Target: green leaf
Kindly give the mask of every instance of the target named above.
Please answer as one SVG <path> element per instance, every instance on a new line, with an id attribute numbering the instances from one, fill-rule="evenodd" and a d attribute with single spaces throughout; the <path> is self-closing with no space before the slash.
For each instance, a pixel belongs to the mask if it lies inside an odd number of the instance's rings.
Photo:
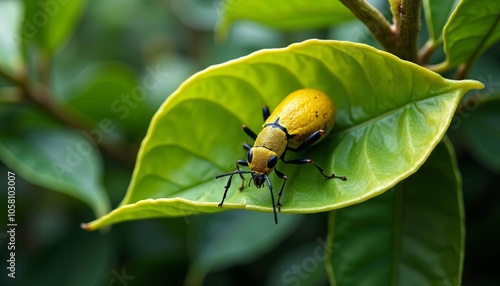
<path id="1" fill-rule="evenodd" d="M 447 140 L 438 145 L 424 165 L 414 174 L 383 195 L 360 204 L 339 210 L 330 212 L 328 245 L 330 250 L 330 257 L 327 261 L 327 272 L 329 273 L 331 285 L 372 285 L 374 280 L 381 285 L 460 285 L 464 252 L 465 231 L 461 181 L 451 144 Z"/>
<path id="2" fill-rule="evenodd" d="M 0 159 L 15 173 L 31 183 L 75 197 L 90 206 L 98 217 L 109 211 L 109 200 L 101 183 L 102 177 L 102 164 L 98 150 L 81 134 L 68 130 L 46 126 L 33 128 L 32 122 L 39 119 L 33 114 L 29 114 L 11 118 L 9 129 L 5 128 L 0 129 Z M 2 121 L 7 121 L 3 115 Z M 14 129 L 13 125 L 19 127 Z"/>
<path id="3" fill-rule="evenodd" d="M 107 121 L 113 121 L 109 126 L 108 130 L 101 130 L 104 136 L 111 136 L 115 133 L 124 134 L 128 137 L 135 138 L 142 138 L 155 111 L 146 105 L 146 100 L 150 95 L 152 88 L 148 89 L 149 85 L 139 82 L 136 75 L 130 67 L 116 62 L 102 62 L 90 66 L 83 71 L 72 86 L 66 89 L 60 97 L 64 97 L 64 106 L 78 112 L 94 122 L 97 127 L 100 122 Z M 149 80 L 154 78 L 146 74 L 145 77 Z M 155 82 L 151 80 L 152 86 L 155 86 Z"/>
<path id="4" fill-rule="evenodd" d="M 193 224 L 190 224 L 190 232 L 188 236 L 191 239 L 188 247 L 191 251 L 192 260 L 186 279 L 186 285 L 201 285 L 206 275 L 213 270 L 221 270 L 228 267 L 243 263 L 248 263 L 261 255 L 274 248 L 293 231 L 300 222 L 301 217 L 297 216 L 282 216 L 280 228 L 276 228 L 274 221 L 268 214 L 243 212 L 224 213 L 208 217 L 202 217 L 193 219 Z"/>
<path id="5" fill-rule="evenodd" d="M 0 68 L 5 69 L 9 72 L 15 72 L 21 64 L 21 60 L 17 38 L 17 33 L 21 24 L 22 8 L 21 4 L 17 1 L 13 0 L 11 1 L 4 1 L 0 2 Z"/>
<path id="6" fill-rule="evenodd" d="M 82 236 L 82 233 L 74 233 L 68 234 L 57 243 L 48 247 L 42 244 L 44 252 L 40 251 L 36 253 L 35 259 L 33 259 L 34 253 L 30 257 L 30 263 L 24 268 L 26 272 L 31 274 L 24 277 L 15 277 L 22 281 L 19 285 L 55 285 L 53 284 L 80 286 L 97 285 L 109 285 L 113 280 L 112 279 L 120 274 L 122 269 L 115 260 L 116 254 L 115 248 L 117 244 L 115 239 L 113 242 L 112 237 L 103 235 L 97 236 Z M 67 260 L 68 253 L 75 255 L 78 259 Z M 58 273 L 57 279 L 46 273 Z M 67 271 L 61 271 L 61 267 L 65 267 Z M 119 274 L 114 277 L 113 273 Z"/>
<path id="7" fill-rule="evenodd" d="M 36 1 L 24 0 L 25 8 L 25 13 L 21 33 L 21 42 L 25 47 L 30 41 L 34 40 L 40 44 L 49 54 L 53 54 L 70 36 L 78 23 L 86 4 L 86 0 L 56 1 L 57 0 Z"/>
<path id="8" fill-rule="evenodd" d="M 310 1 L 302 0 L 275 1 L 255 0 L 225 0 L 227 1 L 221 2 L 223 13 L 216 29 L 218 38 L 224 39 L 233 23 L 240 20 L 251 20 L 269 26 L 276 28 L 290 30 L 301 30 L 311 28 L 326 27 L 338 23 L 350 20 L 355 19 L 354 15 L 339 1 L 321 0 L 316 1 L 312 5 Z"/>
<path id="9" fill-rule="evenodd" d="M 500 173 L 500 149 L 498 148 L 500 140 L 500 98 L 490 98 L 481 102 L 477 101 L 479 99 L 473 96 L 472 100 L 466 107 L 472 106 L 469 110 L 463 110 L 457 114 L 454 124 L 452 125 L 461 136 L 461 140 L 464 141 L 466 147 L 477 160 L 490 169 L 495 172 Z"/>
<path id="10" fill-rule="evenodd" d="M 335 41 L 310 40 L 281 49 L 263 50 L 242 58 L 209 68 L 193 76 L 174 92 L 155 115 L 139 152 L 138 160 L 129 189 L 120 207 L 108 215 L 83 227 L 92 229 L 125 220 L 221 211 L 217 206 L 221 199 L 226 179 L 215 180 L 213 176 L 235 170 L 235 160 L 246 157 L 241 144 L 249 140 L 240 127 L 244 123 L 257 132 L 262 124 L 262 106 L 267 105 L 272 111 L 284 97 L 295 90 L 306 87 L 322 90 L 332 98 L 337 107 L 336 123 L 331 134 L 324 141 L 295 157 L 310 157 L 329 173 L 347 176 L 349 181 L 325 180 L 313 166 L 278 165 L 288 178 L 282 202 L 282 213 L 312 213 L 330 210 L 361 202 L 382 193 L 413 173 L 421 166 L 445 133 L 460 99 L 467 90 L 483 88 L 481 83 L 469 80 L 461 81 L 448 80 L 426 69 L 365 45 Z M 244 209 L 272 212 L 268 190 L 250 187 L 241 192 L 236 191 L 240 180 L 236 177 L 223 208 Z M 282 180 L 271 174 L 273 186 L 281 186 Z"/>
<path id="11" fill-rule="evenodd" d="M 500 1 L 496 0 L 486 0 L 482 1 L 470 0 L 462 0 L 452 14 L 444 29 L 443 37 L 444 41 L 444 49 L 447 58 L 444 64 L 447 68 L 452 68 L 462 63 L 473 63 L 484 51 L 490 47 L 500 39 Z"/>
<path id="12" fill-rule="evenodd" d="M 325 269 L 325 260 L 327 256 L 325 252 L 326 242 L 323 238 L 317 237 L 315 241 L 292 248 L 273 261 L 270 273 L 267 277 L 265 285 L 327 285 L 328 278 Z"/>
<path id="13" fill-rule="evenodd" d="M 439 44 L 442 40 L 442 35 L 443 29 L 448 20 L 451 13 L 455 8 L 460 0 L 439 0 L 441 1 L 424 0 L 423 5 L 425 13 L 426 22 L 430 37 L 435 44 Z"/>

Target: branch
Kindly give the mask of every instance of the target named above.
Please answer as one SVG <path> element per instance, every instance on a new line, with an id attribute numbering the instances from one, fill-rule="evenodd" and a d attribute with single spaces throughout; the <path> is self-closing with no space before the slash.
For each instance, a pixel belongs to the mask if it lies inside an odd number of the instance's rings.
<path id="1" fill-rule="evenodd" d="M 19 81 L 18 77 L 12 76 L 12 75 L 8 73 L 4 70 L 0 68 L 0 77 L 2 77 L 8 81 L 15 84 L 16 85 L 20 86 L 23 83 Z"/>
<path id="2" fill-rule="evenodd" d="M 400 21 L 395 22 L 396 34 L 399 34 L 398 38 L 400 42 L 398 46 L 401 53 L 401 58 L 417 63 L 418 61 L 418 36 L 420 29 L 420 22 L 421 0 L 401 0 L 399 15 Z"/>
<path id="3" fill-rule="evenodd" d="M 391 53 L 403 59 L 418 63 L 418 35 L 420 27 L 420 16 L 421 0 L 391 0 L 390 2 L 393 15 L 394 25 L 391 25 L 380 12 L 364 0 L 340 0 L 346 7 L 350 9 L 353 14 L 367 26 L 386 51 Z"/>
<path id="4" fill-rule="evenodd" d="M 85 119 L 68 112 L 53 101 L 50 90 L 44 86 L 38 86 L 37 88 L 38 92 L 28 92 L 26 95 L 29 99 L 35 103 L 49 115 L 65 125 L 81 131 L 85 130 L 90 132 L 91 130 L 99 128 L 88 120 Z M 104 140 L 100 142 L 95 142 L 95 140 L 86 136 L 93 144 L 119 161 L 132 168 L 135 164 L 137 149 L 123 144 L 112 144 Z"/>
<path id="5" fill-rule="evenodd" d="M 427 65 L 438 45 L 431 39 L 429 39 L 420 50 L 418 54 L 419 60 L 419 64 L 423 66 Z"/>
<path id="6" fill-rule="evenodd" d="M 17 76 L 13 76 L 0 69 L 0 76 L 6 79 L 16 85 L 21 89 L 21 100 L 31 102 L 51 117 L 63 124 L 79 131 L 85 130 L 89 131 L 97 128 L 94 124 L 83 118 L 77 116 L 60 107 L 57 103 L 52 100 L 53 97 L 51 92 L 48 87 L 40 84 L 33 89 L 30 88 L 26 77 L 24 73 Z M 122 163 L 130 167 L 134 167 L 137 153 L 137 148 L 126 144 L 112 144 L 106 141 L 100 142 L 91 142 L 104 152 L 109 154 Z"/>
<path id="7" fill-rule="evenodd" d="M 392 52 L 393 45 L 391 44 L 394 40 L 394 34 L 390 24 L 380 12 L 375 8 L 368 3 L 363 0 L 340 0 L 356 17 L 364 23 L 384 48 L 387 51 Z"/>

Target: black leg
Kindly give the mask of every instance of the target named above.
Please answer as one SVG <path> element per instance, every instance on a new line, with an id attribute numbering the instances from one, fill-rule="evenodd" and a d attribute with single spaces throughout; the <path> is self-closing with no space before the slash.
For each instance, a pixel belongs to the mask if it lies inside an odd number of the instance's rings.
<path id="1" fill-rule="evenodd" d="M 243 143 L 243 148 L 248 151 L 250 150 L 252 146 L 247 143 Z"/>
<path id="2" fill-rule="evenodd" d="M 248 163 L 246 161 L 242 160 L 237 160 L 236 164 L 237 170 L 238 171 L 240 171 L 239 165 L 240 166 L 248 166 Z M 239 174 L 241 178 L 242 182 L 242 184 L 240 188 L 239 189 L 241 192 L 244 188 L 244 178 L 242 174 L 241 173 L 241 172 Z"/>
<path id="3" fill-rule="evenodd" d="M 287 178 L 288 177 L 281 172 L 276 169 L 275 168 L 275 172 L 277 176 L 281 179 L 283 179 L 283 183 L 281 187 L 280 192 L 278 194 L 278 200 L 276 205 L 278 209 L 279 212 L 280 210 L 282 205 L 281 205 L 280 201 L 284 188 Z"/>
<path id="4" fill-rule="evenodd" d="M 218 205 L 218 207 L 222 207 L 223 204 L 227 194 L 227 192 L 231 185 L 232 177 L 234 174 L 234 173 L 230 175 L 229 174 L 229 178 L 227 183 L 225 187 L 225 189 L 222 200 Z"/>
<path id="5" fill-rule="evenodd" d="M 241 165 L 247 165 L 246 161 L 240 160 L 236 161 L 237 170 L 233 171 L 234 172 L 219 175 L 215 176 L 215 180 L 222 177 L 229 176 L 228 182 L 227 182 L 221 203 L 218 204 L 218 207 L 222 207 L 228 191 L 230 187 L 232 182 L 232 178 L 235 174 L 239 174 L 242 180 L 242 187 L 240 188 L 240 192 L 243 188 L 244 184 L 244 178 L 242 174 L 249 174 L 253 172 L 251 171 L 241 171 L 239 167 Z"/>
<path id="6" fill-rule="evenodd" d="M 284 155 L 283 153 L 282 160 L 283 162 L 289 164 L 296 164 L 301 165 L 308 164 L 312 164 L 316 167 L 323 177 L 328 178 L 326 179 L 337 178 L 345 181 L 348 179 L 344 176 L 337 176 L 334 174 L 330 175 L 326 175 L 324 172 L 324 170 L 320 167 L 312 160 L 307 158 L 303 159 L 286 160 L 284 159 Z"/>
<path id="7" fill-rule="evenodd" d="M 266 106 L 264 106 L 263 109 L 263 118 L 265 122 L 270 115 L 270 112 L 268 107 Z"/>
<path id="8" fill-rule="evenodd" d="M 271 197 L 273 209 L 274 216 L 275 222 L 275 224 L 278 224 L 277 214 L 276 212 L 276 208 L 274 202 L 273 188 L 268 176 L 266 175 L 265 174 L 265 178 L 267 182 L 268 186 L 270 190 Z"/>
<path id="9" fill-rule="evenodd" d="M 250 128 L 245 125 L 242 126 L 242 127 L 245 133 L 254 140 L 258 137 L 257 136 Z"/>
<path id="10" fill-rule="evenodd" d="M 319 140 L 324 133 L 324 131 L 322 130 L 318 130 L 308 137 L 301 145 L 296 148 L 286 148 L 289 150 L 296 152 L 300 151 L 310 146 Z"/>

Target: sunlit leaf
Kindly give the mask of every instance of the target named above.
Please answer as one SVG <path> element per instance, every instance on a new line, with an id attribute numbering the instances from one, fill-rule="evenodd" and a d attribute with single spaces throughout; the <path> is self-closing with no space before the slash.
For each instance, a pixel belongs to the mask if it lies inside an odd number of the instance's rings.
<path id="1" fill-rule="evenodd" d="M 329 249 L 330 257 L 327 261 L 327 269 L 329 273 L 331 285 L 368 285 L 375 281 L 381 285 L 460 285 L 464 251 L 465 231 L 461 181 L 451 144 L 447 142 L 438 145 L 424 165 L 414 174 L 383 195 L 360 204 L 330 212 Z"/>
<path id="2" fill-rule="evenodd" d="M 361 202 L 382 193 L 413 173 L 421 166 L 447 130 L 459 100 L 466 91 L 484 87 L 480 82 L 468 80 L 460 81 L 448 80 L 433 72 L 366 45 L 335 41 L 310 40 L 281 49 L 263 50 L 242 58 L 209 68 L 193 76 L 182 84 L 169 98 L 154 117 L 147 135 L 142 144 L 130 186 L 121 206 L 106 216 L 83 227 L 92 229 L 125 220 L 221 211 L 217 206 L 221 199 L 226 179 L 215 180 L 213 176 L 234 170 L 236 159 L 244 158 L 245 154 L 241 144 L 250 139 L 240 130 L 243 123 L 257 131 L 262 125 L 261 107 L 267 105 L 272 110 L 290 92 L 306 87 L 322 90 L 332 98 L 337 108 L 336 124 L 331 134 L 321 143 L 294 157 L 309 157 L 325 168 L 326 172 L 349 177 L 348 181 L 326 180 L 311 166 L 277 165 L 289 177 L 282 200 L 282 213 L 312 213 L 330 210 Z M 271 212 L 272 208 L 269 190 L 250 187 L 241 192 L 236 191 L 240 180 L 235 178 L 234 187 L 229 190 L 224 207 Z M 281 180 L 271 175 L 274 186 L 281 186 Z"/>
<path id="3" fill-rule="evenodd" d="M 456 8 L 444 29 L 443 39 L 444 41 L 444 49 L 447 57 L 445 65 L 452 68 L 462 63 L 472 63 L 490 47 L 500 39 L 500 1 L 494 0 L 485 0 L 481 1 L 471 0 L 462 0 Z"/>
<path id="4" fill-rule="evenodd" d="M 354 15 L 339 1 L 317 0 L 312 5 L 310 1 L 302 0 L 279 0 L 275 1 L 255 0 L 227 0 L 222 2 L 220 8 L 222 15 L 217 28 L 218 36 L 223 39 L 233 23 L 240 20 L 249 20 L 280 29 L 292 30 L 324 27 L 349 20 L 355 19 Z"/>

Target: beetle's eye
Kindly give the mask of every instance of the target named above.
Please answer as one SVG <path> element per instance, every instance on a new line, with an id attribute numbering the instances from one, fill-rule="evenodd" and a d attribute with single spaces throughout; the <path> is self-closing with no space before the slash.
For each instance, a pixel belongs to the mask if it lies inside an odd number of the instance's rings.
<path id="1" fill-rule="evenodd" d="M 247 162 L 250 163 L 252 162 L 253 154 L 252 149 L 250 149 L 247 154 Z"/>
<path id="2" fill-rule="evenodd" d="M 267 163 L 267 167 L 271 169 L 275 167 L 278 161 L 278 157 L 276 156 L 271 156 L 268 161 Z"/>

